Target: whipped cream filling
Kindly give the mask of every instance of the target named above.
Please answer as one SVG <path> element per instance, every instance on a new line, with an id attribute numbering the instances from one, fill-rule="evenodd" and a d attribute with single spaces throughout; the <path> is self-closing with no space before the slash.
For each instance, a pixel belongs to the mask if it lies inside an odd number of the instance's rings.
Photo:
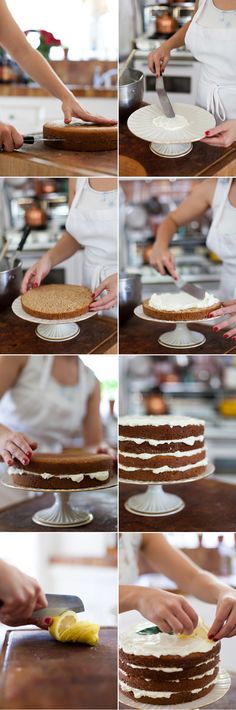
<path id="1" fill-rule="evenodd" d="M 35 473 L 28 470 L 23 469 L 19 469 L 18 467 L 13 466 L 8 468 L 9 475 L 22 475 L 24 474 L 31 475 L 42 478 L 46 480 L 53 478 L 60 479 L 69 479 L 75 482 L 80 483 L 87 475 L 90 479 L 94 479 L 104 481 L 109 478 L 109 472 L 107 471 L 98 472 L 90 474 L 75 474 L 67 475 L 69 474 L 55 476 L 46 472 L 42 473 Z"/>
<path id="2" fill-rule="evenodd" d="M 205 450 L 204 448 L 200 448 L 193 451 L 180 451 L 172 452 L 158 453 L 158 458 L 170 456 L 175 459 L 176 458 L 188 457 L 193 456 L 197 453 L 200 454 L 200 453 L 204 455 L 205 454 Z M 152 453 L 153 454 L 142 453 L 144 454 L 136 453 L 125 452 L 121 451 L 120 454 L 125 457 L 130 458 L 128 457 L 146 460 L 151 459 L 156 455 Z"/>
<path id="3" fill-rule="evenodd" d="M 121 689 L 125 692 L 132 692 L 135 698 L 138 699 L 145 696 L 152 698 L 170 698 L 171 696 L 176 694 L 176 692 L 182 692 L 180 691 L 175 691 L 165 692 L 161 691 L 157 692 L 151 691 L 147 691 L 131 687 L 123 681 L 119 681 Z M 190 692 L 192 694 L 196 694 L 200 692 L 201 688 L 199 688 L 186 692 Z M 210 687 L 212 683 L 210 683 L 206 685 L 205 684 L 204 689 L 206 689 Z M 215 681 L 215 683 L 217 679 L 216 677 Z"/>
<path id="4" fill-rule="evenodd" d="M 157 427 L 162 426 L 167 426 L 171 428 L 178 426 L 183 427 L 194 425 L 206 425 L 204 420 L 191 417 L 184 416 L 166 415 L 143 415 L 137 416 L 127 415 L 120 417 L 119 422 L 120 426 L 127 426 L 131 427 L 144 426 L 153 426 Z"/>
<path id="5" fill-rule="evenodd" d="M 180 471 L 186 471 L 190 469 L 195 469 L 204 465 L 206 466 L 208 464 L 207 457 L 196 463 L 194 463 L 187 465 L 179 467 L 180 466 L 176 466 L 174 470 L 173 467 L 171 467 L 166 465 L 161 467 L 152 468 L 148 469 L 153 473 L 156 474 L 164 472 L 173 472 L 173 470 Z M 123 464 L 121 464 L 122 471 L 123 470 L 133 472 L 133 471 L 137 471 L 138 466 L 136 467 L 128 467 Z"/>
<path id="6" fill-rule="evenodd" d="M 204 674 L 198 675 L 188 676 L 187 680 L 196 680 L 198 681 L 203 679 L 201 678 L 207 678 L 215 673 L 215 666 L 214 668 L 210 670 L 205 672 Z M 152 668 L 146 668 L 146 670 L 156 670 L 166 672 L 173 671 L 173 669 L 167 669 L 167 670 L 163 668 L 156 669 Z M 178 683 L 182 682 L 182 679 L 173 680 L 169 677 L 168 681 L 170 680 L 174 683 Z M 128 673 L 122 669 L 122 673 L 128 677 Z M 150 682 L 154 679 L 148 678 L 144 680 L 147 682 Z M 177 667 L 176 671 L 180 671 Z M 132 664 L 128 664 L 129 666 Z"/>
<path id="7" fill-rule="evenodd" d="M 186 127 L 187 126 L 189 126 L 189 122 L 183 115 L 179 115 L 177 114 L 173 117 L 168 117 L 164 115 L 161 115 L 153 119 L 153 124 L 158 128 L 167 129 L 165 130 L 172 131 L 179 130 Z"/>
<path id="8" fill-rule="evenodd" d="M 145 666 L 138 666 L 135 664 L 128 662 L 125 664 L 132 668 L 141 669 L 151 670 L 167 672 L 167 673 L 180 672 L 184 670 L 184 668 L 179 666 L 177 667 L 167 667 L 159 666 L 155 667 Z M 200 665 L 201 667 L 204 662 L 205 665 L 211 663 L 213 659 L 211 658 L 207 659 L 203 661 L 200 662 L 202 663 L 195 664 L 195 668 L 198 668 Z"/>
<path id="9" fill-rule="evenodd" d="M 191 436 L 182 439 L 176 440 L 177 439 L 165 440 L 158 440 L 137 438 L 129 437 L 125 437 L 121 435 L 119 437 L 120 442 L 121 441 L 131 441 L 137 444 L 149 443 L 150 445 L 155 446 L 159 446 L 165 444 L 176 443 L 178 444 L 183 443 L 189 446 L 193 446 L 194 443 L 198 441 L 202 442 L 204 441 L 204 437 L 205 436 L 201 435 L 197 437 Z"/>
<path id="10" fill-rule="evenodd" d="M 175 312 L 184 311 L 190 309 L 198 309 L 211 307 L 220 301 L 211 294 L 206 291 L 204 299 L 197 299 L 183 291 L 176 294 L 174 293 L 162 293 L 158 294 L 154 293 L 151 297 L 149 301 L 149 305 L 153 308 L 157 310 Z"/>
<path id="11" fill-rule="evenodd" d="M 146 621 L 146 623 L 141 623 L 135 626 L 130 627 L 120 634 L 120 648 L 127 654 L 145 656 L 152 656 L 156 658 L 167 655 L 184 657 L 194 653 L 209 653 L 215 647 L 217 642 L 209 641 L 206 631 L 203 637 L 199 635 L 182 637 L 182 638 L 177 635 L 172 635 L 165 633 L 155 634 L 139 635 L 137 632 L 149 626 L 150 622 Z M 205 659 L 200 661 L 205 662 Z"/>

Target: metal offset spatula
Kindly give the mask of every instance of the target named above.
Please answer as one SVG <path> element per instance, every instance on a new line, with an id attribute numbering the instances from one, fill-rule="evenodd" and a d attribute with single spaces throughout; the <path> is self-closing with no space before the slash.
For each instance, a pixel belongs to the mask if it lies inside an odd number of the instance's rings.
<path id="1" fill-rule="evenodd" d="M 61 615 L 64 611 L 71 610 L 77 613 L 82 612 L 85 610 L 83 602 L 79 597 L 72 595 L 64 595 L 50 594 L 46 594 L 46 598 L 48 602 L 48 606 L 46 608 L 35 611 L 32 615 L 32 618 L 42 618 L 56 616 Z"/>
<path id="2" fill-rule="evenodd" d="M 191 283 L 185 282 L 183 280 L 178 274 L 178 279 L 174 279 L 172 275 L 169 271 L 167 267 L 166 266 L 164 267 L 166 274 L 167 274 L 172 278 L 173 282 L 178 290 L 180 291 L 184 291 L 185 292 L 192 297 L 198 300 L 200 299 L 201 300 L 205 298 L 206 293 L 204 289 Z"/>
<path id="3" fill-rule="evenodd" d="M 164 84 L 163 75 L 159 75 L 161 76 L 156 78 L 156 91 L 162 108 L 165 115 L 170 118 L 174 118 L 175 117 L 175 113 L 172 106 L 165 89 Z"/>

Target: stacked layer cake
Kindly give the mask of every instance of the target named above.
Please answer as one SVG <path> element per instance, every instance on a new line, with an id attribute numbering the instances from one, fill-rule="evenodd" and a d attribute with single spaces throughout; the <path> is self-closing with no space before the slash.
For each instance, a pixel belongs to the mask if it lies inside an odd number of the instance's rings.
<path id="1" fill-rule="evenodd" d="M 162 633 L 150 634 L 141 634 L 137 632 L 144 628 L 144 623 L 137 627 L 129 629 L 121 634 L 120 642 L 119 665 L 120 688 L 123 694 L 130 698 L 152 705 L 170 705 L 190 702 L 208 694 L 213 688 L 217 678 L 219 667 L 220 642 L 208 641 L 206 626 L 199 624 L 191 636 L 178 635 Z M 145 627 L 152 627 L 151 623 L 147 621 Z"/>
<path id="2" fill-rule="evenodd" d="M 119 427 L 119 463 L 120 479 L 124 479 L 149 482 L 158 481 L 178 480 L 196 477 L 205 473 L 207 466 L 207 461 L 204 436 L 204 421 L 187 417 L 168 416 L 145 416 L 137 417 L 129 416 L 120 418 Z"/>
<path id="3" fill-rule="evenodd" d="M 19 462 L 14 466 L 9 467 L 8 472 L 11 476 L 14 483 L 18 486 L 26 488 L 57 490 L 67 490 L 100 486 L 109 480 L 112 469 L 112 460 L 110 456 L 103 454 L 92 454 L 85 452 L 79 454 L 67 453 L 55 454 L 51 453 L 45 454 L 34 454 L 29 464 L 25 468 Z"/>

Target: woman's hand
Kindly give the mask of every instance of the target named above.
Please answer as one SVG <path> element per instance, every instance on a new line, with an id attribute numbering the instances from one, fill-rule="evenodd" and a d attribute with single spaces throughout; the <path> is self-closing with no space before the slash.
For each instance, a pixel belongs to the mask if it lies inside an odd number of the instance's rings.
<path id="1" fill-rule="evenodd" d="M 216 641 L 218 641 L 225 637 L 231 637 L 236 635 L 236 591 L 232 589 L 233 590 L 224 590 L 219 596 L 216 612 L 215 618 L 213 623 L 209 631 L 208 635 L 209 639 L 213 639 Z"/>
<path id="2" fill-rule="evenodd" d="M 46 628 L 50 625 L 51 621 L 49 617 L 37 621 L 37 619 L 31 619 L 33 612 L 47 607 L 47 600 L 40 586 L 36 580 L 23 573 L 16 568 L 0 560 L 0 621 L 5 625 L 15 626 L 34 623 L 42 628 Z"/>
<path id="3" fill-rule="evenodd" d="M 26 272 L 21 285 L 21 292 L 24 293 L 31 288 L 35 288 L 39 286 L 42 280 L 47 276 L 50 271 L 52 267 L 50 257 L 48 253 L 47 253 L 31 267 Z"/>
<path id="4" fill-rule="evenodd" d="M 2 123 L 0 121 L 0 149 L 1 149 L 7 152 L 11 152 L 15 150 L 20 148 L 23 144 L 23 136 L 12 126 L 8 124 Z"/>
<path id="5" fill-rule="evenodd" d="M 227 339 L 232 337 L 233 340 L 236 340 L 236 299 L 222 303 L 222 307 L 210 313 L 208 317 L 226 316 L 221 322 L 213 326 L 213 331 L 218 332 L 226 328 L 230 328 L 224 334 L 223 338 Z"/>
<path id="6" fill-rule="evenodd" d="M 148 66 L 151 72 L 155 74 L 158 78 L 163 73 L 169 61 L 170 57 L 170 50 L 166 42 L 164 42 L 161 47 L 151 52 L 148 57 Z"/>
<path id="7" fill-rule="evenodd" d="M 176 633 L 192 634 L 198 623 L 198 616 L 191 606 L 183 596 L 161 590 L 155 590 L 147 588 L 137 587 L 137 609 L 141 614 L 159 627 L 162 632 L 170 633 L 172 632 Z"/>
<path id="8" fill-rule="evenodd" d="M 158 245 L 158 241 L 156 241 L 149 255 L 149 262 L 151 266 L 156 269 L 159 273 L 163 275 L 167 275 L 166 269 L 176 281 L 177 276 L 174 259 L 170 251 L 166 248 L 161 247 Z"/>
<path id="9" fill-rule="evenodd" d="M 113 274 L 102 281 L 95 291 L 93 295 L 94 299 L 95 299 L 105 290 L 108 292 L 105 296 L 95 301 L 95 300 L 91 303 L 89 310 L 93 312 L 96 312 L 100 310 L 106 310 L 111 308 L 115 306 L 117 302 L 117 291 L 118 285 L 117 274 Z"/>
<path id="10" fill-rule="evenodd" d="M 19 432 L 14 432 L 8 429 L 4 429 L 4 431 L 0 431 L 0 458 L 9 466 L 14 466 L 17 460 L 26 467 L 28 465 L 31 459 L 34 450 L 37 449 L 37 443 L 33 441 L 28 437 Z"/>
<path id="11" fill-rule="evenodd" d="M 230 147 L 236 140 L 236 120 L 229 120 L 222 123 L 214 128 L 210 130 L 205 132 L 205 137 L 200 141 L 206 143 L 212 146 L 221 147 Z"/>
<path id="12" fill-rule="evenodd" d="M 107 119 L 102 116 L 93 115 L 81 106 L 80 104 L 71 92 L 68 92 L 68 94 L 62 103 L 62 109 L 64 113 L 64 120 L 66 124 L 70 123 L 73 117 L 78 118 L 84 121 L 94 123 L 106 125 L 116 125 L 117 121 L 112 119 Z"/>

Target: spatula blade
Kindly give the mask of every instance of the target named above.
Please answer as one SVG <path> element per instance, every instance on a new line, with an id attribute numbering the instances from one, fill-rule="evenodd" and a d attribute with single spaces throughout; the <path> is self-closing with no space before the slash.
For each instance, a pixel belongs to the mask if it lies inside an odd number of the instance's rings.
<path id="1" fill-rule="evenodd" d="M 170 118 L 174 118 L 175 117 L 175 113 L 173 109 L 172 105 L 169 99 L 164 86 L 163 76 L 161 75 L 162 76 L 156 78 L 156 91 L 162 108 L 165 115 Z"/>
<path id="2" fill-rule="evenodd" d="M 183 282 L 183 281 L 179 279 L 175 281 L 176 286 L 179 290 L 183 291 L 192 297 L 198 300 L 203 300 L 205 297 L 206 293 L 204 289 L 200 287 L 195 285 L 195 284 Z"/>
<path id="3" fill-rule="evenodd" d="M 32 613 L 32 618 L 44 618 L 46 617 L 57 616 L 63 613 L 64 611 L 71 610 L 77 613 L 84 612 L 84 605 L 82 600 L 78 597 L 74 595 L 66 595 L 46 594 L 46 598 L 48 602 L 48 606 L 43 609 L 38 610 Z"/>

